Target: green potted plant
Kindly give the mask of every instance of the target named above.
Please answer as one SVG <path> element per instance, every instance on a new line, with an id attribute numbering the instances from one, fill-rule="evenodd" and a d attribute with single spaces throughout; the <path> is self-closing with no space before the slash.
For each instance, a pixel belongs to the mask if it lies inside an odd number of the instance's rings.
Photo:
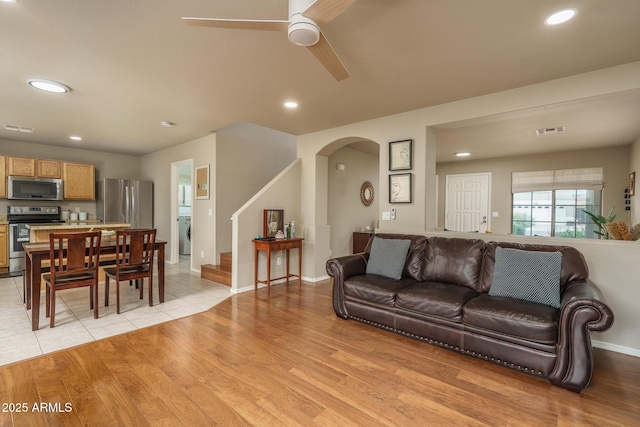
<path id="1" fill-rule="evenodd" d="M 598 230 L 594 230 L 595 233 L 600 236 L 601 239 L 610 239 L 609 233 L 606 227 L 606 224 L 615 220 L 616 216 L 613 212 L 615 205 L 614 203 L 607 217 L 589 212 L 583 209 L 584 212 L 589 216 L 592 221 L 598 228 Z"/>

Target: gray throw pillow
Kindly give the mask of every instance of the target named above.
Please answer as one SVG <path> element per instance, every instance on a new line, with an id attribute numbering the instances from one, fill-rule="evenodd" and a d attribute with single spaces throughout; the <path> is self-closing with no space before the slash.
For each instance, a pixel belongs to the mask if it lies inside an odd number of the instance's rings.
<path id="1" fill-rule="evenodd" d="M 366 274 L 374 274 L 398 280 L 401 279 L 407 255 L 411 242 L 410 240 L 402 239 L 384 239 L 374 235 L 366 270 Z"/>
<path id="2" fill-rule="evenodd" d="M 560 283 L 562 260 L 562 252 L 554 252 L 530 251 L 516 249 L 496 247 L 494 271 L 489 295 L 508 297 L 548 305 L 556 308 L 560 308 Z"/>

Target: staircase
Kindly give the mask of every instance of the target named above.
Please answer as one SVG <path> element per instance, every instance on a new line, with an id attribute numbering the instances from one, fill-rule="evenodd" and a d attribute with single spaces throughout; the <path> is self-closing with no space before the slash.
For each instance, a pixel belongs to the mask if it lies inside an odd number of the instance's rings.
<path id="1" fill-rule="evenodd" d="M 201 278 L 217 282 L 231 287 L 231 273 L 232 269 L 231 265 L 232 261 L 232 252 L 220 253 L 220 265 L 215 265 L 207 264 L 201 265 Z"/>

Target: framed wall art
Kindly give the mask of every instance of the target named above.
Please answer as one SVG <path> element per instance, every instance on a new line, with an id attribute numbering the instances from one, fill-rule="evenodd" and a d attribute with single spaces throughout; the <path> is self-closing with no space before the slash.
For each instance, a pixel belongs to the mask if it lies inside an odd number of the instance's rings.
<path id="1" fill-rule="evenodd" d="M 262 238 L 268 238 L 275 237 L 276 233 L 280 230 L 284 230 L 284 211 L 276 209 L 265 209 L 263 215 L 263 233 Z"/>
<path id="2" fill-rule="evenodd" d="M 195 199 L 209 199 L 210 192 L 209 191 L 209 164 L 204 166 L 200 166 L 195 168 L 195 176 L 196 184 Z"/>
<path id="3" fill-rule="evenodd" d="M 635 194 L 635 183 L 636 173 L 635 171 L 631 173 L 630 172 L 628 183 L 628 192 L 629 196 L 634 196 Z"/>
<path id="4" fill-rule="evenodd" d="M 396 141 L 389 143 L 389 171 L 404 170 L 410 170 L 412 167 L 412 142 L 411 138 L 406 140 Z"/>
<path id="5" fill-rule="evenodd" d="M 389 175 L 389 203 L 412 203 L 412 173 L 406 173 L 404 174 L 399 174 Z"/>

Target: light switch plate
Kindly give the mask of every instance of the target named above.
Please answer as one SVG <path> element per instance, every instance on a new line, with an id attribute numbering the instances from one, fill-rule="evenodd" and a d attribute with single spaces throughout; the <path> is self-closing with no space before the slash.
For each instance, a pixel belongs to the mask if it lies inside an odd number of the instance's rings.
<path id="1" fill-rule="evenodd" d="M 382 219 L 383 221 L 387 221 L 391 219 L 391 215 L 390 212 L 386 211 L 387 212 L 382 212 Z"/>

